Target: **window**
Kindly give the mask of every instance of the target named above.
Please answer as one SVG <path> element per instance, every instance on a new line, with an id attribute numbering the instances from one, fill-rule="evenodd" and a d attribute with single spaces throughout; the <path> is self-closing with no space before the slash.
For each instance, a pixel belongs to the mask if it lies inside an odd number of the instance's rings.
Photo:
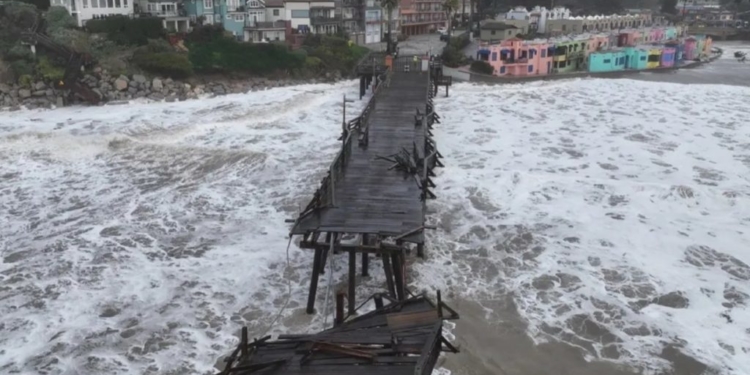
<path id="1" fill-rule="evenodd" d="M 222 22 L 221 21 L 221 15 L 219 14 L 215 14 L 214 17 L 214 21 L 218 23 Z"/>
<path id="2" fill-rule="evenodd" d="M 494 30 L 492 30 L 491 33 L 491 35 L 496 35 L 496 31 Z"/>
<path id="3" fill-rule="evenodd" d="M 546 54 L 547 50 L 546 49 L 542 49 L 541 52 L 541 57 L 544 58 L 546 57 Z"/>
<path id="4" fill-rule="evenodd" d="M 213 0 L 203 0 L 203 4 L 204 8 L 213 8 Z"/>
<path id="5" fill-rule="evenodd" d="M 531 73 L 532 73 L 534 69 L 533 70 L 533 65 L 528 65 L 528 72 Z"/>
<path id="6" fill-rule="evenodd" d="M 255 8 L 260 7 L 260 3 L 258 1 L 252 0 L 248 2 L 249 6 Z"/>
<path id="7" fill-rule="evenodd" d="M 604 59 L 603 62 L 604 64 L 608 64 L 611 63 L 611 59 Z"/>
<path id="8" fill-rule="evenodd" d="M 309 18 L 309 10 L 291 10 L 291 17 L 294 18 Z"/>
<path id="9" fill-rule="evenodd" d="M 99 0 L 99 4 L 100 8 L 106 8 L 106 0 Z"/>
<path id="10" fill-rule="evenodd" d="M 234 20 L 238 22 L 240 22 L 244 21 L 244 14 L 234 14 Z"/>
<path id="11" fill-rule="evenodd" d="M 123 2 L 123 6 L 124 8 L 128 8 L 128 0 L 122 0 Z"/>
<path id="12" fill-rule="evenodd" d="M 279 16 L 279 11 L 278 9 L 274 9 L 273 12 L 273 16 Z"/>
<path id="13" fill-rule="evenodd" d="M 85 8 L 83 9 L 88 8 L 88 0 L 82 0 L 83 8 Z"/>
<path id="14" fill-rule="evenodd" d="M 503 65 L 500 69 L 500 74 L 505 74 L 506 70 L 506 67 L 504 66 Z"/>
<path id="15" fill-rule="evenodd" d="M 640 60 L 643 61 L 647 60 L 646 59 L 646 56 L 641 56 Z"/>
<path id="16" fill-rule="evenodd" d="M 107 4 L 108 8 L 114 8 L 114 0 L 107 0 Z"/>
<path id="17" fill-rule="evenodd" d="M 119 0 L 115 0 L 115 7 L 117 8 L 121 8 L 121 1 Z"/>
<path id="18" fill-rule="evenodd" d="M 98 8 L 98 0 L 92 0 L 91 3 L 91 7 L 94 8 Z"/>
<path id="19" fill-rule="evenodd" d="M 497 61 L 497 52 L 492 52 L 491 57 L 491 61 Z"/>
<path id="20" fill-rule="evenodd" d="M 227 0 L 227 10 L 230 11 L 236 11 L 240 4 L 240 1 L 238 0 Z"/>

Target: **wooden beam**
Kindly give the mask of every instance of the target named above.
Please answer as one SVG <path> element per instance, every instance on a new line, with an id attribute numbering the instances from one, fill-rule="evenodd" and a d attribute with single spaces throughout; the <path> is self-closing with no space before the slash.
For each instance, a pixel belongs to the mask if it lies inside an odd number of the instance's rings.
<path id="1" fill-rule="evenodd" d="M 383 254 L 382 259 L 384 271 L 386 277 L 387 287 L 390 295 L 393 299 L 397 298 L 395 290 L 394 282 L 393 277 L 393 270 L 391 266 L 390 257 L 388 254 Z"/>
<path id="2" fill-rule="evenodd" d="M 321 261 L 323 249 L 316 249 L 313 262 L 313 271 L 311 277 L 309 293 L 308 298 L 307 308 L 306 310 L 307 314 L 313 314 L 319 276 L 320 273 Z"/>
<path id="3" fill-rule="evenodd" d="M 349 269 L 348 292 L 348 314 L 352 316 L 355 312 L 355 308 L 356 268 L 356 252 L 353 250 L 349 250 Z"/>

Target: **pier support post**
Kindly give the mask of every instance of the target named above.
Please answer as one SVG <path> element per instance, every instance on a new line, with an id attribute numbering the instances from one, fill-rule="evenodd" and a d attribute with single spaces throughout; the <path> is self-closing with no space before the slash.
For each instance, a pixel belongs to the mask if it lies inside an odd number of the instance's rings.
<path id="1" fill-rule="evenodd" d="M 402 264 L 403 257 L 403 253 L 392 253 L 391 256 L 392 260 L 395 283 L 397 298 L 401 301 L 405 299 L 405 283 L 403 269 L 403 262 Z"/>
<path id="2" fill-rule="evenodd" d="M 323 250 L 321 257 L 320 275 L 321 274 L 325 274 L 325 271 L 327 259 L 328 256 L 332 256 L 334 254 L 329 254 L 331 246 L 330 245 L 328 249 Z M 335 237 L 331 234 L 333 233 L 327 233 L 326 238 L 326 243 L 331 244 L 331 242 Z"/>
<path id="3" fill-rule="evenodd" d="M 421 258 L 423 258 L 425 257 L 424 248 L 424 243 L 419 243 L 421 244 L 417 244 L 417 256 Z"/>
<path id="4" fill-rule="evenodd" d="M 349 269 L 348 292 L 348 312 L 350 315 L 355 313 L 355 303 L 356 271 L 356 252 L 353 250 L 349 250 Z"/>
<path id="5" fill-rule="evenodd" d="M 364 277 L 368 277 L 369 275 L 369 255 L 367 252 L 363 252 L 362 255 L 362 276 Z M 369 245 L 369 238 L 368 234 L 362 234 L 362 245 Z"/>
<path id="6" fill-rule="evenodd" d="M 390 254 L 383 253 L 381 257 L 386 278 L 387 286 L 390 296 L 395 299 L 396 295 L 393 277 L 393 270 L 391 266 L 390 258 Z"/>
<path id="7" fill-rule="evenodd" d="M 307 308 L 306 310 L 307 314 L 313 314 L 317 288 L 318 281 L 321 267 L 322 249 L 316 249 L 314 254 L 313 267 L 313 271 L 311 275 L 310 287 L 309 292 L 308 299 Z"/>
<path id="8" fill-rule="evenodd" d="M 383 299 L 381 294 L 379 293 L 377 294 L 375 294 L 374 299 L 376 309 L 380 309 L 383 308 Z"/>
<path id="9" fill-rule="evenodd" d="M 364 76 L 360 76 L 360 94 L 359 98 L 362 99 L 362 98 L 365 94 L 366 90 L 366 83 L 365 78 Z"/>
<path id="10" fill-rule="evenodd" d="M 344 319 L 344 298 L 346 295 L 346 293 L 342 291 L 338 291 L 336 295 L 336 313 L 334 322 L 334 326 L 338 326 L 343 323 Z"/>

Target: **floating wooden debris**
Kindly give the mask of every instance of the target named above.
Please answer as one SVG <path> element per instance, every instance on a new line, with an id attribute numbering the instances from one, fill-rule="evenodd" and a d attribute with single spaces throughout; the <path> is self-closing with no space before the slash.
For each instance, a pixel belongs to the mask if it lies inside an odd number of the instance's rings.
<path id="1" fill-rule="evenodd" d="M 338 315 L 335 327 L 313 334 L 283 335 L 273 342 L 267 337 L 250 342 L 247 336 L 247 329 L 243 328 L 241 342 L 234 352 L 228 357 L 226 367 L 219 375 L 235 374 L 240 375 L 256 374 L 273 375 L 321 375 L 344 374 L 371 375 L 430 375 L 442 350 L 457 353 L 457 349 L 442 336 L 443 320 L 458 319 L 458 314 L 440 300 L 439 292 L 437 304 L 422 295 L 400 301 L 394 301 L 383 307 L 383 295 L 374 295 L 376 310 L 348 320 Z M 343 311 L 343 306 L 337 306 L 337 311 Z"/>

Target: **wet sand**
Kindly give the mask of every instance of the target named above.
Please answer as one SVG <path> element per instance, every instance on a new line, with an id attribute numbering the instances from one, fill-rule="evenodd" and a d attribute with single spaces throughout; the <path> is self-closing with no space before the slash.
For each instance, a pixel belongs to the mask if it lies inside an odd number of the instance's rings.
<path id="1" fill-rule="evenodd" d="M 453 332 L 456 337 L 453 343 L 462 351 L 458 355 L 449 354 L 442 357 L 440 365 L 451 371 L 452 375 L 629 375 L 642 374 L 641 370 L 603 361 L 588 361 L 584 359 L 583 350 L 567 344 L 554 342 L 535 345 L 526 333 L 526 325 L 517 312 L 517 307 L 509 296 L 502 300 L 484 300 L 476 302 L 460 299 L 447 301 L 449 305 L 460 313 L 460 317 Z M 678 349 L 670 347 L 662 352 L 662 357 L 672 364 L 673 369 L 661 375 L 708 375 L 707 366 L 690 357 L 683 355 Z M 493 310 L 488 318 L 483 307 Z"/>

